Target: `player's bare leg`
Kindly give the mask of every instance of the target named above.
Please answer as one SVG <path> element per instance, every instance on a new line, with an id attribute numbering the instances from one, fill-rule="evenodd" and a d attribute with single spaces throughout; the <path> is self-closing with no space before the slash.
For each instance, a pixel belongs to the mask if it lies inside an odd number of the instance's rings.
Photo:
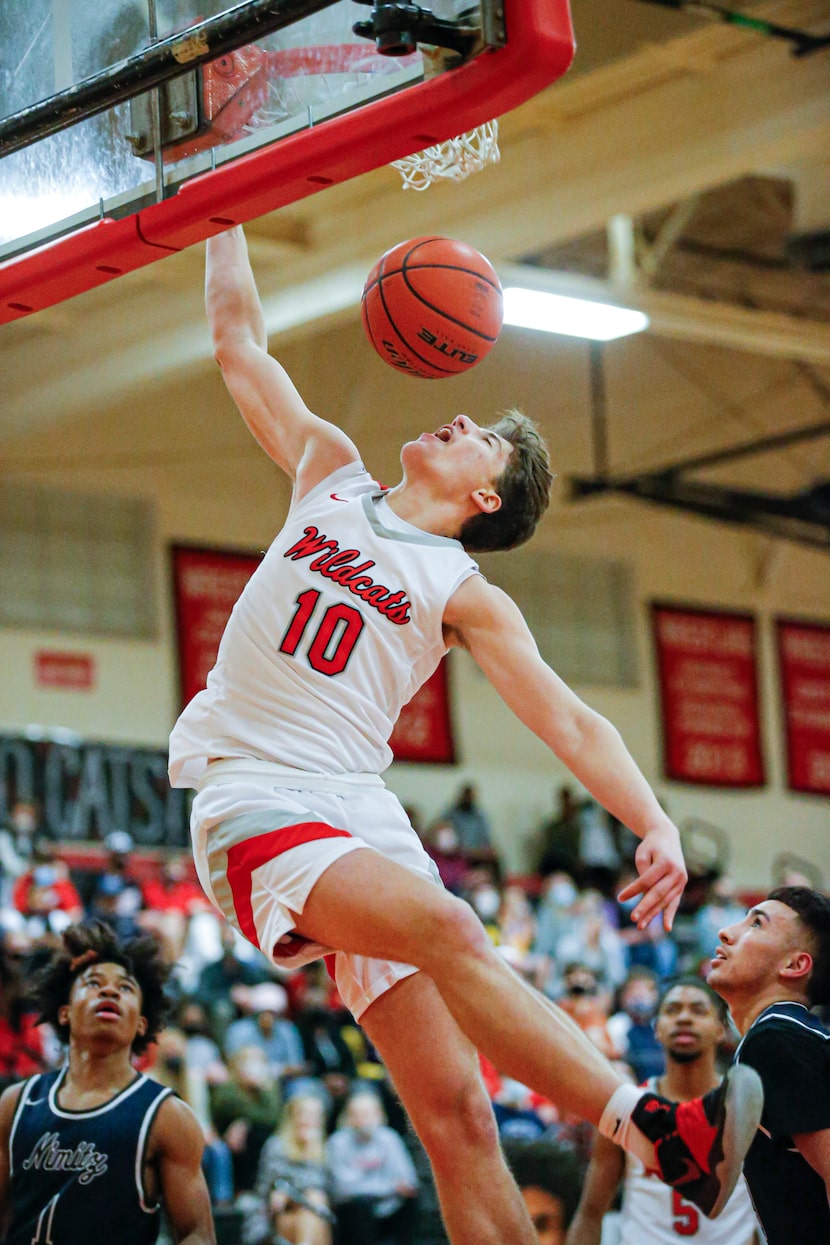
<path id="1" fill-rule="evenodd" d="M 354 953 L 413 964 L 430 975 L 451 1014 L 465 1035 L 498 1069 L 552 1099 L 562 1109 L 590 1121 L 658 1172 L 709 1215 L 718 1215 L 740 1175 L 743 1157 L 761 1117 L 762 1093 L 759 1077 L 749 1068 L 730 1069 L 721 1093 L 680 1107 L 639 1091 L 621 1077 L 569 1018 L 528 987 L 500 958 L 471 907 L 372 850 L 359 850 L 332 863 L 313 888 L 295 928 L 313 941 Z"/>
<path id="2" fill-rule="evenodd" d="M 538 1240 L 518 1189 L 502 1158 L 493 1110 L 482 1080 L 475 1051 L 452 1018 L 432 979 L 420 972 L 401 981 L 369 1007 L 360 1020 L 390 1074 L 415 1129 L 429 1156 L 448 1236 L 453 1245 L 533 1245 Z"/>
<path id="3" fill-rule="evenodd" d="M 428 973 L 463 1033 L 500 1071 L 552 1098 L 562 1108 L 597 1124 L 606 1103 L 623 1079 L 561 1010 L 553 1010 L 503 962 L 470 906 L 372 850 L 350 852 L 330 866 L 315 885 L 297 922 L 298 931 L 315 941 L 350 952 L 413 964 Z"/>

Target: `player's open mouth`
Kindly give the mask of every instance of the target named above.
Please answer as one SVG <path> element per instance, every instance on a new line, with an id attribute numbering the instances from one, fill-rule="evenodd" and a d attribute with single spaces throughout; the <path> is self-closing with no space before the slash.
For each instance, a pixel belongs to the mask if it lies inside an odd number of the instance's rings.
<path id="1" fill-rule="evenodd" d="M 101 1003 L 95 1009 L 95 1016 L 110 1016 L 116 1018 L 120 1018 L 121 1014 L 120 1009 L 115 1005 L 111 1003 Z"/>
<path id="2" fill-rule="evenodd" d="M 445 443 L 449 442 L 452 436 L 452 428 L 448 424 L 438 429 L 433 435 L 438 439 Z"/>
<path id="3" fill-rule="evenodd" d="M 713 964 L 720 961 L 724 961 L 727 957 L 725 952 L 722 947 L 718 947 L 715 952 L 712 958 L 712 962 Z"/>

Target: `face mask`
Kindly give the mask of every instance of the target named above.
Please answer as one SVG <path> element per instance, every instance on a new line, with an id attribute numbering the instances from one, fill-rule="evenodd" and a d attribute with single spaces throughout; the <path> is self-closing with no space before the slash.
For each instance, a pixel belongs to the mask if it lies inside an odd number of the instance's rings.
<path id="1" fill-rule="evenodd" d="M 548 893 L 551 901 L 558 906 L 566 907 L 571 905 L 575 901 L 577 894 L 575 887 L 569 883 L 564 881 L 555 883 L 551 886 Z"/>
<path id="2" fill-rule="evenodd" d="M 499 892 L 494 888 L 488 887 L 482 889 L 476 893 L 473 899 L 473 905 L 480 918 L 484 921 L 491 920 L 497 915 L 501 903 Z"/>
<path id="3" fill-rule="evenodd" d="M 626 1006 L 626 1010 L 631 1018 L 638 1023 L 644 1023 L 650 1020 L 654 1013 L 654 1005 L 644 1000 L 636 1000 L 629 1002 Z"/>
<path id="4" fill-rule="evenodd" d="M 441 850 L 447 852 L 451 852 L 455 850 L 457 846 L 457 839 L 454 831 L 450 828 L 446 828 L 438 831 L 436 835 L 436 846 Z"/>

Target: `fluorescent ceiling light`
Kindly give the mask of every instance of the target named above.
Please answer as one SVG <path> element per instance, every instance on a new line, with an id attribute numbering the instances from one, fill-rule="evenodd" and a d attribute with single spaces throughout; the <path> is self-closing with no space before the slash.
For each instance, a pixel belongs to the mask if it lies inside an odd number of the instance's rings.
<path id="1" fill-rule="evenodd" d="M 536 289 L 508 286 L 504 291 L 504 324 L 601 341 L 608 341 L 645 330 L 649 325 L 649 317 L 643 312 L 610 304 L 558 294 Z"/>

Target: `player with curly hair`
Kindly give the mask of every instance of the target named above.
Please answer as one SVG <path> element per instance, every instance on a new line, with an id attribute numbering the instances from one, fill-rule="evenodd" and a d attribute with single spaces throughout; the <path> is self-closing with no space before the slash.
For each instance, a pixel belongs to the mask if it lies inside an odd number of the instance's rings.
<path id="1" fill-rule="evenodd" d="M 201 1168 L 203 1141 L 201 1128 L 189 1108 L 166 1089 L 136 1070 L 131 1059 L 152 1044 L 169 1010 L 164 987 L 171 970 L 154 939 L 144 937 L 120 943 L 106 924 L 67 927 L 61 946 L 33 979 L 32 993 L 39 1010 L 39 1023 L 50 1022 L 68 1048 L 68 1058 L 59 1070 L 35 1076 L 6 1090 L 0 1098 L 0 1220 L 6 1245 L 75 1245 L 82 1239 L 126 1245 L 150 1245 L 157 1240 L 162 1205 L 179 1245 L 215 1245 L 209 1198 Z"/>

